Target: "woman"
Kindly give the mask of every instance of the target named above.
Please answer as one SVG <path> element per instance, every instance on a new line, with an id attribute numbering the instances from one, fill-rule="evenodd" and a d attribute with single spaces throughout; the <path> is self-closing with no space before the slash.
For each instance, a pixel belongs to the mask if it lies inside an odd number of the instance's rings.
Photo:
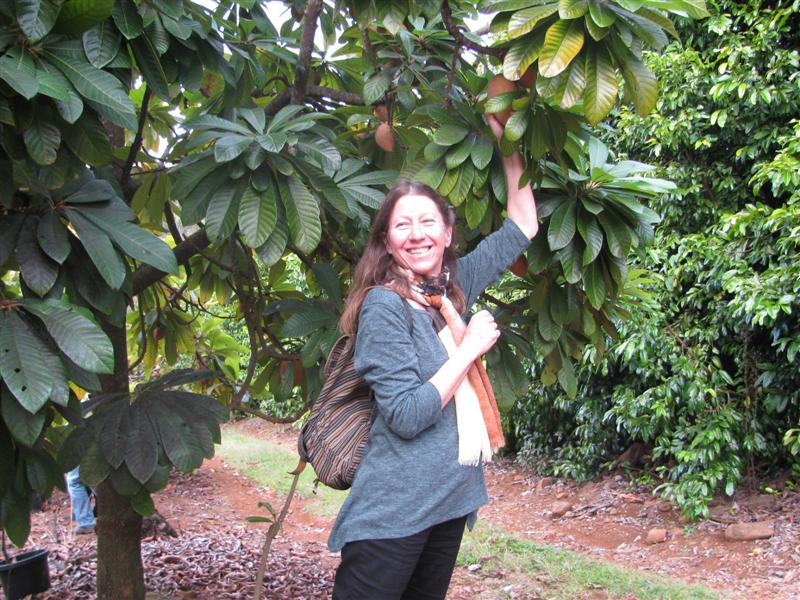
<path id="1" fill-rule="evenodd" d="M 376 408 L 365 455 L 327 543 L 332 551 L 342 550 L 342 561 L 336 575 L 333 600 L 416 598 L 444 599 L 467 522 L 473 524 L 479 507 L 488 501 L 482 466 L 465 466 L 458 463 L 458 436 L 453 395 L 474 360 L 492 348 L 500 334 L 491 314 L 483 310 L 471 317 L 462 343 L 449 358 L 419 295 L 413 293 L 417 284 L 448 269 L 447 295 L 461 314 L 527 246 L 538 230 L 535 202 L 530 186 L 517 186 L 525 167 L 519 153 L 503 159 L 508 189 L 507 220 L 499 230 L 483 240 L 473 252 L 457 261 L 451 246 L 455 214 L 432 188 L 414 182 L 401 182 L 389 192 L 374 221 L 368 245 L 358 265 L 341 325 L 343 332 L 356 332 L 355 367 L 370 385 Z M 498 139 L 502 134 L 502 126 L 490 115 L 489 123 Z"/>

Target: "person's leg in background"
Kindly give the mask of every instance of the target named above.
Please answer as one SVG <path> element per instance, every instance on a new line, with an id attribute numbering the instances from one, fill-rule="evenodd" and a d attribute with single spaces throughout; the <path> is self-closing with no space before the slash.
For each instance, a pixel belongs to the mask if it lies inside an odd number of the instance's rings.
<path id="1" fill-rule="evenodd" d="M 95 524 L 95 519 L 89 496 L 90 490 L 80 480 L 79 468 L 76 468 L 67 473 L 67 487 L 71 502 L 72 518 L 76 523 L 75 534 L 88 534 L 94 532 Z"/>

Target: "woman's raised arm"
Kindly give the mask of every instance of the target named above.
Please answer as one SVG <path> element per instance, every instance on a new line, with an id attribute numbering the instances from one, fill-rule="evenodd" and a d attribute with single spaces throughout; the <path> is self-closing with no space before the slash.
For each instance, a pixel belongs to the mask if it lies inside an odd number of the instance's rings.
<path id="1" fill-rule="evenodd" d="M 524 171 L 524 164 L 519 152 L 514 152 L 511 156 L 503 157 L 503 164 L 508 189 L 507 198 L 507 215 L 529 239 L 533 239 L 539 229 L 535 199 L 530 184 L 526 183 L 521 189 L 518 184 Z M 503 136 L 503 127 L 493 115 L 487 114 L 487 121 L 498 140 Z"/>

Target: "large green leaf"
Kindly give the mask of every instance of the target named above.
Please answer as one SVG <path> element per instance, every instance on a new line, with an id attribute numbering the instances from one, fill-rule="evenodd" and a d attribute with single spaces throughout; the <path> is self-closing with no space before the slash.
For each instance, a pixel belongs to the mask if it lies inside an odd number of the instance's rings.
<path id="1" fill-rule="evenodd" d="M 551 250 L 557 250 L 563 248 L 571 241 L 575 233 L 576 227 L 576 209 L 575 202 L 571 199 L 567 199 L 558 206 L 552 214 L 549 221 L 547 237 Z"/>
<path id="2" fill-rule="evenodd" d="M 606 28 L 612 26 L 616 19 L 616 16 L 614 12 L 608 8 L 606 0 L 588 0 L 589 4 L 589 13 L 592 21 L 600 28 Z"/>
<path id="3" fill-rule="evenodd" d="M 84 32 L 82 38 L 83 47 L 87 57 L 93 66 L 99 68 L 103 68 L 111 62 L 120 50 L 121 42 L 120 34 L 112 19 L 107 19 L 101 23 Z"/>
<path id="4" fill-rule="evenodd" d="M 435 131 L 433 139 L 434 142 L 442 146 L 452 146 L 462 141 L 469 132 L 469 128 L 459 125 L 446 124 L 441 126 Z"/>
<path id="5" fill-rule="evenodd" d="M 27 99 L 34 97 L 39 91 L 39 82 L 36 76 L 36 67 L 34 62 L 30 55 L 19 46 L 15 46 L 0 57 L 0 78 L 8 84 L 14 90 Z"/>
<path id="6" fill-rule="evenodd" d="M 539 22 L 556 13 L 559 9 L 559 3 L 556 1 L 542 5 L 532 6 L 516 12 L 509 19 L 507 31 L 509 39 L 514 39 L 524 35 L 535 28 Z"/>
<path id="7" fill-rule="evenodd" d="M 556 341 L 561 335 L 563 328 L 563 326 L 553 320 L 547 304 L 545 304 L 537 315 L 537 328 L 541 336 L 547 341 Z"/>
<path id="8" fill-rule="evenodd" d="M 47 401 L 50 396 L 53 385 L 52 374 L 44 357 L 50 352 L 27 323 L 14 311 L 0 311 L 0 374 L 5 384 L 21 405 L 32 414 L 36 413 Z"/>
<path id="9" fill-rule="evenodd" d="M 606 297 L 606 284 L 602 266 L 599 261 L 593 261 L 587 268 L 584 275 L 584 287 L 587 296 L 592 306 L 597 310 L 601 309 Z"/>
<path id="10" fill-rule="evenodd" d="M 388 89 L 391 82 L 388 75 L 385 71 L 381 70 L 365 82 L 363 89 L 364 102 L 368 105 L 373 104 L 381 100 Z"/>
<path id="11" fill-rule="evenodd" d="M 491 161 L 494 150 L 494 144 L 485 136 L 479 134 L 471 151 L 471 159 L 476 169 L 481 170 L 485 169 Z"/>
<path id="12" fill-rule="evenodd" d="M 72 360 L 77 366 L 90 372 L 108 374 L 112 373 L 114 368 L 114 353 L 112 345 L 108 337 L 98 325 L 69 305 L 55 300 L 34 301 L 30 300 L 25 303 L 26 307 L 42 319 L 48 331 L 62 352 Z"/>
<path id="13" fill-rule="evenodd" d="M 47 120 L 40 118 L 35 118 L 31 124 L 24 132 L 23 136 L 24 142 L 29 154 L 34 161 L 41 165 L 50 165 L 56 162 L 57 156 L 57 151 L 61 143 L 61 136 L 59 128 Z"/>
<path id="14" fill-rule="evenodd" d="M 579 207 L 577 226 L 579 232 L 586 245 L 583 255 L 582 262 L 584 266 L 589 264 L 595 260 L 601 251 L 604 237 L 600 226 L 595 216 Z"/>
<path id="15" fill-rule="evenodd" d="M 0 385 L 0 411 L 8 429 L 16 440 L 29 447 L 38 439 L 44 425 L 46 417 L 46 409 L 41 409 L 34 414 L 23 408 L 11 394 L 4 385 Z"/>
<path id="16" fill-rule="evenodd" d="M 287 179 L 282 178 L 278 180 L 282 202 L 285 209 L 289 233 L 293 242 L 304 252 L 312 252 L 317 246 L 321 238 L 321 226 L 319 208 L 316 200 L 306 186 L 300 179 L 295 177 Z"/>
<path id="17" fill-rule="evenodd" d="M 44 53 L 50 63 L 54 64 L 67 78 L 81 95 L 102 115 L 121 126 L 135 131 L 137 127 L 137 117 L 133 103 L 118 79 L 84 61 L 69 54 L 62 54 L 47 50 Z"/>
<path id="18" fill-rule="evenodd" d="M 84 105 L 83 101 L 72 85 L 60 71 L 44 59 L 40 59 L 37 63 L 36 76 L 39 82 L 39 91 L 43 94 L 53 97 L 56 101 L 56 107 L 61 117 L 69 124 L 75 123 L 83 113 Z M 107 163 L 112 158 L 108 152 Z M 62 129 L 62 136 L 66 137 Z"/>
<path id="19" fill-rule="evenodd" d="M 604 46 L 593 44 L 586 51 L 586 88 L 584 98 L 584 112 L 589 122 L 594 125 L 601 121 L 611 110 L 616 102 L 618 87 L 615 70 L 608 55 L 608 52 Z"/>
<path id="20" fill-rule="evenodd" d="M 69 255 L 71 248 L 69 242 L 69 235 L 68 230 L 55 211 L 47 211 L 40 219 L 37 229 L 37 237 L 40 248 L 52 259 L 59 264 L 63 263 Z"/>
<path id="21" fill-rule="evenodd" d="M 108 164 L 112 158 L 112 147 L 106 131 L 94 115 L 86 114 L 72 126 L 61 126 L 64 141 L 69 148 L 82 161 L 93 166 L 102 166 Z"/>
<path id="22" fill-rule="evenodd" d="M 637 57 L 615 36 L 612 40 L 611 49 L 618 63 L 621 67 L 626 86 L 625 93 L 633 102 L 638 113 L 642 115 L 648 114 L 655 108 L 658 95 L 658 83 L 654 75 L 650 72 L 645 64 Z"/>
<path id="23" fill-rule="evenodd" d="M 95 439 L 89 446 L 80 461 L 80 476 L 81 482 L 90 487 L 97 487 L 108 477 L 112 470 L 112 468 L 107 461 L 102 450 L 101 451 L 99 440 Z"/>
<path id="24" fill-rule="evenodd" d="M 60 6 L 63 0 L 54 1 L 52 0 L 16 0 L 17 23 L 22 31 L 32 42 L 36 42 L 42 39 L 53 28 L 59 13 Z"/>
<path id="25" fill-rule="evenodd" d="M 619 21 L 623 22 L 629 27 L 631 31 L 651 47 L 657 50 L 661 50 L 669 41 L 663 30 L 659 25 L 648 19 L 633 13 L 612 3 L 608 3 L 608 7 L 615 12 Z"/>
<path id="26" fill-rule="evenodd" d="M 316 139 L 314 140 L 301 140 L 295 145 L 298 151 L 315 160 L 326 172 L 337 171 L 341 166 L 341 155 L 334 145 L 323 139 Z"/>
<path id="27" fill-rule="evenodd" d="M 232 220 L 235 225 L 237 216 L 236 205 L 237 186 L 230 182 L 223 185 L 211 196 L 206 217 L 206 223 L 209 239 L 214 240 L 221 236 L 226 237 L 225 232 L 229 234 L 232 228 L 230 221 Z"/>
<path id="28" fill-rule="evenodd" d="M 111 16 L 114 5 L 114 0 L 66 0 L 63 4 L 56 23 L 57 31 L 70 34 L 82 33 Z"/>
<path id="29" fill-rule="evenodd" d="M 260 192 L 249 186 L 242 195 L 240 202 L 238 219 L 239 227 L 247 244 L 254 248 L 261 246 L 268 238 L 274 229 L 277 221 L 277 206 L 274 186 L 270 185 L 264 192 Z"/>
<path id="30" fill-rule="evenodd" d="M 572 61 L 560 88 L 558 91 L 560 97 L 559 104 L 562 108 L 567 109 L 571 108 L 576 105 L 585 90 L 586 84 L 585 66 L 586 62 L 580 58 Z"/>
<path id="31" fill-rule="evenodd" d="M 588 9 L 588 0 L 559 0 L 558 9 L 559 15 L 561 19 L 577 19 L 585 15 Z"/>
<path id="32" fill-rule="evenodd" d="M 130 47 L 142 76 L 151 90 L 159 97 L 167 102 L 171 99 L 167 77 L 158 54 L 155 48 L 147 35 L 142 35 L 129 42 Z"/>
<path id="33" fill-rule="evenodd" d="M 604 232 L 609 249 L 612 255 L 618 258 L 622 259 L 626 258 L 628 252 L 631 244 L 631 237 L 628 226 L 616 215 L 607 210 L 599 214 L 597 218 Z"/>
<path id="34" fill-rule="evenodd" d="M 136 6 L 132 0 L 116 0 L 114 6 L 112 14 L 114 22 L 121 33 L 129 40 L 135 38 L 141 34 L 143 30 L 143 23 L 142 18 L 138 11 Z"/>
<path id="35" fill-rule="evenodd" d="M 227 135 L 220 138 L 216 143 L 214 147 L 214 157 L 217 163 L 221 163 L 231 161 L 241 154 L 254 142 L 254 138 L 249 136 L 233 135 Z"/>
<path id="36" fill-rule="evenodd" d="M 133 477 L 142 484 L 146 483 L 155 472 L 158 465 L 158 458 L 159 448 L 154 427 L 147 410 L 147 403 L 135 402 L 129 411 L 126 427 L 125 464 Z"/>
<path id="37" fill-rule="evenodd" d="M 82 213 L 102 230 L 129 256 L 150 265 L 163 272 L 177 274 L 178 270 L 177 262 L 174 254 L 169 246 L 159 238 L 136 225 L 122 220 L 101 218 L 96 212 L 86 210 Z"/>
<path id="38" fill-rule="evenodd" d="M 70 90 L 76 95 L 71 85 L 62 73 L 45 61 L 41 60 L 36 63 L 36 77 L 39 83 L 39 93 L 49 96 L 57 100 L 65 102 L 69 102 L 70 98 Z"/>
<path id="39" fill-rule="evenodd" d="M 565 70 L 582 49 L 584 44 L 583 19 L 557 21 L 548 30 L 539 57 L 539 72 L 546 77 L 553 77 Z"/>
<path id="40" fill-rule="evenodd" d="M 52 261 L 39 247 L 37 236 L 37 231 L 39 219 L 33 216 L 28 216 L 18 238 L 16 256 L 24 283 L 39 296 L 44 296 L 54 285 L 58 276 L 58 264 Z"/>
<path id="41" fill-rule="evenodd" d="M 159 440 L 169 461 L 177 468 L 184 472 L 188 472 L 200 466 L 204 458 L 203 449 L 189 424 L 180 416 L 159 402 L 150 402 L 149 413 L 152 422 L 156 424 Z"/>
<path id="42" fill-rule="evenodd" d="M 96 268 L 111 289 L 119 289 L 125 280 L 126 270 L 123 260 L 113 246 L 108 235 L 86 218 L 77 210 L 70 208 L 65 208 L 65 214 L 77 233 L 79 239 Z"/>
<path id="43" fill-rule="evenodd" d="M 503 62 L 503 74 L 506 79 L 512 80 L 516 80 L 523 76 L 527 70 L 539 57 L 544 40 L 545 31 L 541 31 L 530 36 L 526 36 L 518 40 L 513 44 L 505 55 Z"/>
<path id="44" fill-rule="evenodd" d="M 329 310 L 318 307 L 309 306 L 307 309 L 292 315 L 288 318 L 281 329 L 280 333 L 281 337 L 294 338 L 301 338 L 306 337 L 316 331 L 334 326 L 337 321 L 336 315 Z"/>

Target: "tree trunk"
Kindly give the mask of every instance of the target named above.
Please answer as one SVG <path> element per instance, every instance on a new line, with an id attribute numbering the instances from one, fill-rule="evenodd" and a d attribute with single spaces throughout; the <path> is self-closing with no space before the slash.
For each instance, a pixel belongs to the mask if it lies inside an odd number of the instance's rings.
<path id="1" fill-rule="evenodd" d="M 97 599 L 102 600 L 141 600 L 145 598 L 144 575 L 141 554 L 141 529 L 142 517 L 132 509 L 130 499 L 118 494 L 108 480 L 97 488 L 98 511 L 97 526 Z"/>
<path id="2" fill-rule="evenodd" d="M 142 517 L 132 509 L 130 499 L 117 493 L 108 479 L 97 488 L 97 555 L 98 559 L 97 576 L 97 599 L 102 600 L 143 600 L 145 596 L 144 576 L 141 555 L 141 529 Z M 97 314 L 98 320 L 113 344 L 115 364 L 114 374 L 100 378 L 103 392 L 129 392 L 127 345 L 125 327 L 115 327 Z"/>

